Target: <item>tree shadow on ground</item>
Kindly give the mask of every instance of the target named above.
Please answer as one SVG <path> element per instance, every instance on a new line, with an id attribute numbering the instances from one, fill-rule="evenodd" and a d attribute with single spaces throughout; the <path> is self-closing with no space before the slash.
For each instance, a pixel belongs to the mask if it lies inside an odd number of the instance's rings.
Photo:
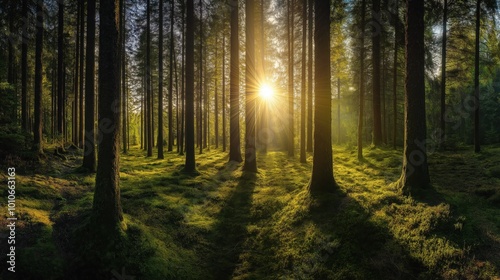
<path id="1" fill-rule="evenodd" d="M 250 210 L 252 206 L 253 199 L 252 198 L 256 183 L 257 177 L 257 173 L 243 172 L 238 183 L 234 188 L 228 199 L 226 200 L 222 209 L 216 218 L 217 220 L 214 226 L 214 247 L 212 251 L 213 255 L 209 258 L 210 266 L 213 270 L 213 279 L 230 279 L 238 263 L 239 257 L 242 251 L 244 242 L 247 236 L 247 226 L 250 220 Z"/>

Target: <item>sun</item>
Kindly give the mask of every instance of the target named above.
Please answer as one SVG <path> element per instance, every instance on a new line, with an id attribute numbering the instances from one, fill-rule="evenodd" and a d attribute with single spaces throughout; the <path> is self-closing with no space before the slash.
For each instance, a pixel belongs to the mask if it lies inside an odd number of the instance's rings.
<path id="1" fill-rule="evenodd" d="M 272 99 L 274 92 L 273 94 L 273 89 L 268 85 L 267 84 L 263 84 L 260 88 L 260 94 L 261 98 L 265 100 L 269 100 Z"/>

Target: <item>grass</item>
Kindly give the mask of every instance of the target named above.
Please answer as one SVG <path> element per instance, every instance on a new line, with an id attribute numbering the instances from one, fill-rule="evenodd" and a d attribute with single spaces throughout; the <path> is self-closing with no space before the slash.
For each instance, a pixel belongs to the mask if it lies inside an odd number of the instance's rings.
<path id="1" fill-rule="evenodd" d="M 306 188 L 310 175 L 312 157 L 305 165 L 277 151 L 257 155 L 259 172 L 255 174 L 242 173 L 240 164 L 227 162 L 227 154 L 209 150 L 197 157 L 198 176 L 191 176 L 181 172 L 185 160 L 174 153 L 166 153 L 163 160 L 148 158 L 136 147 L 121 157 L 121 196 L 126 228 L 123 239 L 109 246 L 107 254 L 96 256 L 91 248 L 94 241 L 86 238 L 84 225 L 88 225 L 88 216 L 92 206 L 94 176 L 75 172 L 81 160 L 77 155 L 63 161 L 50 158 L 35 171 L 24 170 L 17 174 L 17 206 L 19 218 L 17 232 L 20 242 L 17 246 L 19 275 L 24 279 L 84 279 L 90 275 L 97 279 L 111 279 L 122 273 L 141 279 L 500 279 L 500 180 L 498 174 L 500 146 L 489 146 L 479 155 L 467 151 L 435 153 L 429 159 L 433 190 L 417 198 L 400 197 L 390 185 L 400 176 L 401 152 L 387 149 L 370 148 L 365 151 L 365 160 L 358 162 L 355 149 L 335 146 L 334 151 L 334 172 L 341 189 L 338 193 L 311 198 Z M 0 220 L 4 231 L 6 221 Z M 5 203 L 6 192 L 0 200 Z M 0 261 L 5 261 L 3 252 Z"/>

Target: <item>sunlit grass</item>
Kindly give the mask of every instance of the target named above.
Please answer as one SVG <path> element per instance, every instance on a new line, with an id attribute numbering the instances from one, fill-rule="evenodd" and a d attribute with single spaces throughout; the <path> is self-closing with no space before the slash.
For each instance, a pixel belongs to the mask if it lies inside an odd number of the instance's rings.
<path id="1" fill-rule="evenodd" d="M 398 279 L 410 277 L 453 279 L 459 275 L 467 275 L 472 279 L 488 279 L 499 273 L 500 263 L 500 209 L 495 198 L 500 192 L 500 179 L 496 177 L 495 168 L 500 162 L 496 155 L 500 147 L 490 147 L 480 157 L 469 154 L 443 153 L 430 155 L 430 171 L 436 192 L 429 201 L 400 197 L 390 184 L 400 176 L 401 152 L 369 147 L 362 162 L 357 161 L 355 149 L 334 146 L 334 172 L 342 194 L 317 198 L 310 197 L 306 188 L 310 176 L 312 156 L 305 165 L 279 151 L 257 154 L 259 173 L 252 176 L 241 171 L 242 164 L 228 163 L 227 154 L 212 150 L 196 156 L 199 176 L 189 176 L 181 172 L 185 160 L 174 153 L 166 153 L 165 159 L 147 158 L 144 152 L 135 147 L 121 157 L 121 198 L 127 230 L 127 245 L 134 248 L 122 257 L 128 273 L 139 279 L 260 278 L 296 278 Z M 23 213 L 20 234 L 32 233 L 31 252 L 47 250 L 46 254 L 54 257 L 56 274 L 62 275 L 66 263 L 56 248 L 60 237 L 72 238 L 72 228 L 66 233 L 60 231 L 67 217 L 75 217 L 91 210 L 95 176 L 64 172 L 58 175 L 18 176 L 19 205 Z M 46 268 L 34 265 L 29 273 L 47 275 Z M 128 254 L 137 251 L 136 257 Z M 480 171 L 480 177 L 472 175 Z"/>

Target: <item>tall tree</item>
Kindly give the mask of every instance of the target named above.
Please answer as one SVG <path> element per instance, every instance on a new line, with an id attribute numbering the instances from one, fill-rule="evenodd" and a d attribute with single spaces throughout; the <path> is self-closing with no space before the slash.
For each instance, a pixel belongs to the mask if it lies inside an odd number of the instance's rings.
<path id="1" fill-rule="evenodd" d="M 359 84 L 359 110 L 357 138 L 357 146 L 358 156 L 357 154 L 359 160 L 363 159 L 363 132 L 364 110 L 364 93 L 365 89 L 364 72 L 365 47 L 364 43 L 365 31 L 365 18 L 366 4 L 366 0 L 361 0 L 361 19 L 359 27 L 361 32 L 360 39 L 360 51 L 359 55 L 360 71 L 359 75 L 360 79 Z"/>
<path id="2" fill-rule="evenodd" d="M 214 70 L 214 96 L 215 102 L 214 107 L 215 105 L 214 112 L 214 122 L 215 126 L 214 130 L 215 138 L 215 148 L 218 149 L 219 143 L 219 114 L 218 107 L 219 109 L 218 92 L 218 78 L 217 74 L 218 74 L 217 70 L 218 64 L 218 36 L 216 36 L 215 41 L 215 52 L 214 61 L 215 65 Z"/>
<path id="3" fill-rule="evenodd" d="M 123 153 L 126 154 L 129 145 L 128 136 L 129 132 L 128 125 L 128 94 L 126 76 L 126 40 L 125 24 L 126 26 L 126 8 L 124 2 L 126 0 L 120 0 L 120 5 L 121 9 L 120 14 L 120 34 L 122 34 L 121 39 L 121 68 L 120 72 L 121 76 L 121 87 L 122 101 L 121 105 L 122 115 L 122 145 Z"/>
<path id="4" fill-rule="evenodd" d="M 426 139 L 425 98 L 424 68 L 425 62 L 424 31 L 424 1 L 419 1 L 407 0 L 406 23 L 406 70 L 405 93 L 405 136 L 402 174 L 398 183 L 398 187 L 404 195 L 410 194 L 413 188 L 417 189 L 424 188 L 430 184 L 425 143 Z"/>
<path id="5" fill-rule="evenodd" d="M 330 1 L 319 0 L 315 0 L 315 29 L 314 33 L 315 53 L 315 78 L 314 89 L 315 95 L 314 106 L 315 110 L 314 115 L 314 149 L 312 174 L 308 188 L 311 193 L 326 192 L 334 192 L 338 187 L 333 176 L 333 163 L 331 133 L 331 79 L 330 56 Z"/>
<path id="6" fill-rule="evenodd" d="M 480 152 L 480 105 L 479 94 L 480 90 L 479 75 L 479 70 L 480 48 L 480 42 L 481 10 L 481 0 L 477 0 L 476 4 L 475 35 L 475 53 L 474 76 L 474 137 L 474 150 L 476 154 Z"/>
<path id="7" fill-rule="evenodd" d="M 185 129 L 186 147 L 186 158 L 184 170 L 185 172 L 190 173 L 196 172 L 195 156 L 194 121 L 194 5 L 193 0 L 187 0 L 186 6 L 187 10 L 186 23 L 186 62 L 185 66 L 186 70 L 186 106 L 185 111 L 186 125 Z"/>
<path id="8" fill-rule="evenodd" d="M 398 110 L 397 109 L 397 102 L 398 70 L 398 64 L 399 34 L 398 22 L 399 20 L 399 5 L 398 0 L 395 0 L 395 14 L 396 18 L 394 26 L 394 53 L 393 64 L 394 62 L 393 69 L 393 148 L 396 149 L 397 141 L 397 115 Z"/>
<path id="9" fill-rule="evenodd" d="M 173 149 L 174 136 L 173 129 L 173 71 L 173 67 L 174 61 L 173 63 L 174 51 L 174 0 L 171 0 L 170 19 L 170 50 L 169 55 L 170 53 L 169 62 L 169 81 L 168 112 L 168 150 L 170 153 Z"/>
<path id="10" fill-rule="evenodd" d="M 123 218 L 120 197 L 119 175 L 120 147 L 120 111 L 113 109 L 115 102 L 121 100 L 120 89 L 120 50 L 119 17 L 116 13 L 120 11 L 119 6 L 119 0 L 101 0 L 99 11 L 100 24 L 99 37 L 99 72 L 98 87 L 99 96 L 98 100 L 99 112 L 98 128 L 100 136 L 98 162 L 92 214 L 93 226 L 102 234 L 115 238 L 120 231 Z"/>
<path id="11" fill-rule="evenodd" d="M 95 24 L 96 0 L 88 0 L 87 5 L 87 29 L 86 62 L 85 95 L 85 131 L 86 131 L 84 147 L 83 166 L 86 169 L 91 172 L 95 172 L 96 164 L 95 141 L 94 120 L 95 95 L 94 91 L 95 83 L 94 79 L 95 75 L 94 71 L 95 65 Z"/>
<path id="12" fill-rule="evenodd" d="M 159 0 L 159 22 L 158 29 L 159 27 L 158 50 L 158 138 L 157 142 L 158 154 L 158 159 L 164 159 L 163 146 L 163 0 Z M 171 124 L 170 121 L 170 103 L 169 105 L 169 133 L 170 131 Z M 172 80 L 170 80 L 169 91 L 169 96 L 171 93 L 171 86 Z M 169 149 L 170 147 L 170 133 L 169 135 Z M 170 60 L 170 64 L 173 62 Z M 169 100 L 170 102 L 170 95 Z"/>
<path id="13" fill-rule="evenodd" d="M 288 32 L 288 141 L 287 139 L 288 155 L 290 156 L 294 156 L 294 91 L 294 28 L 295 23 L 294 18 L 295 0 L 288 0 L 287 4 L 288 8 L 287 30 Z"/>
<path id="14" fill-rule="evenodd" d="M 39 154 L 43 154 L 43 140 L 42 138 L 43 126 L 42 115 L 43 117 L 42 98 L 42 69 L 43 42 L 44 24 L 44 4 L 43 0 L 37 0 L 36 13 L 36 32 L 35 67 L 34 103 L 34 137 L 33 150 Z"/>
<path id="15" fill-rule="evenodd" d="M 21 69 L 21 126 L 24 131 L 28 131 L 28 115 L 27 92 L 27 72 L 28 64 L 27 60 L 28 46 L 28 0 L 23 0 L 22 7 L 22 13 L 23 23 L 22 32 Z"/>
<path id="16" fill-rule="evenodd" d="M 446 58 L 447 52 L 446 54 L 447 44 L 447 32 L 448 10 L 448 0 L 444 0 L 443 7 L 442 37 L 441 60 L 441 89 L 440 87 L 441 93 L 440 98 L 441 104 L 440 109 L 440 130 L 441 128 L 440 137 L 440 146 L 443 147 L 445 140 L 446 133 L 445 132 L 445 120 L 446 98 Z"/>
<path id="17" fill-rule="evenodd" d="M 225 152 L 226 150 L 226 129 L 227 125 L 226 110 L 227 105 L 226 98 L 226 83 L 225 70 L 226 50 L 225 37 L 226 33 L 225 30 L 225 26 L 223 30 L 222 45 L 222 151 Z"/>
<path id="18" fill-rule="evenodd" d="M 181 19 L 181 32 L 182 36 L 181 41 L 182 41 L 181 54 L 182 60 L 181 65 L 181 106 L 182 110 L 181 119 L 181 128 L 179 146 L 180 144 L 179 153 L 180 155 L 184 155 L 184 145 L 185 123 L 185 117 L 186 113 L 185 108 L 185 55 L 185 10 L 184 1 L 182 1 L 181 8 L 182 12 Z"/>
<path id="19" fill-rule="evenodd" d="M 381 66 L 381 48 L 380 43 L 383 30 L 382 29 L 382 25 L 380 21 L 380 0 L 374 0 L 372 4 L 372 51 L 372 69 L 373 73 L 372 80 L 373 113 L 373 144 L 377 146 L 382 144 L 382 133 L 381 110 L 381 79 L 380 81 L 381 73 L 380 74 Z"/>
<path id="20" fill-rule="evenodd" d="M 152 156 L 153 142 L 153 124 L 152 126 L 153 118 L 153 99 L 151 85 L 151 53 L 150 55 L 151 47 L 150 48 L 151 40 L 150 36 L 151 30 L 151 23 L 150 25 L 151 17 L 151 7 L 150 0 L 147 0 L 147 4 L 146 35 L 146 67 L 145 71 L 146 81 L 146 124 L 147 156 L 150 157 Z"/>
<path id="21" fill-rule="evenodd" d="M 57 74 L 58 72 L 57 87 L 57 131 L 58 135 L 62 135 L 63 131 L 63 111 L 64 107 L 63 98 L 63 92 L 64 86 L 63 82 L 64 68 L 64 0 L 60 0 L 58 4 L 58 63 L 58 67 Z"/>
<path id="22" fill-rule="evenodd" d="M 303 6 L 302 17 L 302 68 L 301 79 L 302 77 L 301 84 L 301 129 L 300 152 L 300 162 L 305 163 L 306 161 L 306 126 L 305 128 L 306 122 L 306 50 L 307 12 L 307 1 L 303 1 L 302 6 Z"/>
<path id="23" fill-rule="evenodd" d="M 198 132 L 199 153 L 202 154 L 203 152 L 203 35 L 204 37 L 203 30 L 203 1 L 199 0 L 199 10 L 200 14 L 199 23 L 200 40 L 199 49 L 199 66 L 198 64 L 199 72 L 199 81 L 198 116 Z"/>
<path id="24" fill-rule="evenodd" d="M 239 35 L 238 0 L 233 0 L 231 3 L 231 14 L 230 25 L 231 29 L 230 40 L 230 145 L 229 160 L 232 161 L 241 162 L 242 160 L 240 145 L 239 108 Z"/>
<path id="25" fill-rule="evenodd" d="M 255 64 L 255 26 L 254 19 L 255 13 L 254 0 L 246 0 L 245 5 L 245 21 L 246 47 L 245 58 L 246 62 L 245 85 L 246 96 L 245 101 L 245 156 L 244 171 L 251 172 L 257 172 L 256 155 L 255 123 L 256 109 L 256 100 L 257 76 Z"/>
<path id="26" fill-rule="evenodd" d="M 77 17 L 76 21 L 75 34 L 76 38 L 75 39 L 76 43 L 75 48 L 75 63 L 74 74 L 73 91 L 74 97 L 72 107 L 73 112 L 72 119 L 72 141 L 74 145 L 78 145 L 79 136 L 78 135 L 79 131 L 78 126 L 79 125 L 78 118 L 80 112 L 78 111 L 79 107 L 79 84 L 81 81 L 81 77 L 79 73 L 80 66 L 79 68 L 80 61 L 79 59 L 81 50 L 80 49 L 80 25 L 81 21 L 80 19 L 83 15 L 81 14 L 81 10 L 80 6 L 83 4 L 83 0 L 77 0 Z"/>
<path id="27" fill-rule="evenodd" d="M 313 149 L 313 16 L 314 0 L 308 0 L 308 62 L 308 82 L 307 105 L 307 151 L 312 153 Z"/>
<path id="28" fill-rule="evenodd" d="M 85 0 L 81 0 L 80 9 L 80 29 L 79 34 L 80 38 L 79 42 L 80 46 L 79 60 L 79 74 L 80 79 L 78 92 L 79 96 L 79 101 L 77 105 L 79 113 L 78 120 L 78 140 L 77 145 L 82 148 L 84 144 L 84 98 L 83 99 L 84 93 L 84 63 L 85 51 L 84 47 L 85 29 Z"/>

